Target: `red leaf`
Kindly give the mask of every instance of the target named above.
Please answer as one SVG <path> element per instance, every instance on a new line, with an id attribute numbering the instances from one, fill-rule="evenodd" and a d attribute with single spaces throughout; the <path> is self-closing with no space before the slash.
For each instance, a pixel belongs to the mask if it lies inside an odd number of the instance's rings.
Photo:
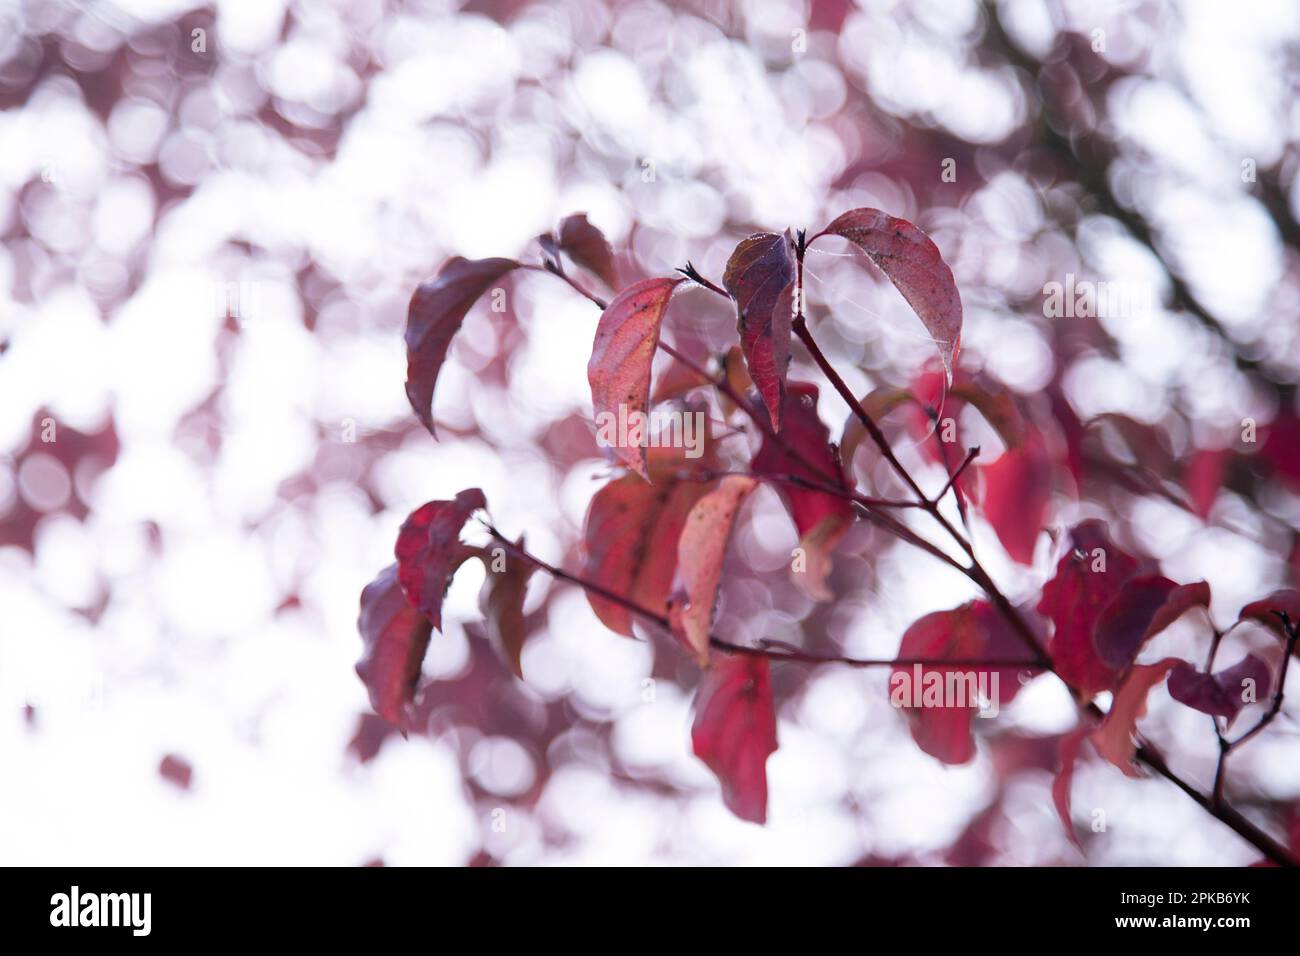
<path id="1" fill-rule="evenodd" d="M 1181 661 L 1171 657 L 1152 664 L 1133 666 L 1116 693 L 1110 709 L 1100 726 L 1090 736 L 1099 754 L 1123 771 L 1126 775 L 1136 777 L 1140 775 L 1132 764 L 1136 750 L 1133 740 L 1137 720 L 1146 713 L 1146 698 L 1149 690 L 1164 679 L 1169 670 Z"/>
<path id="2" fill-rule="evenodd" d="M 528 581 L 535 569 L 533 565 L 521 559 L 504 548 L 492 548 L 485 557 L 486 574 L 479 600 L 487 636 L 504 661 L 518 678 L 522 680 L 521 653 L 527 637 L 523 609 Z M 517 546 L 523 550 L 524 540 L 521 536 Z"/>
<path id="3" fill-rule="evenodd" d="M 356 667 L 356 672 L 368 689 L 371 705 L 378 714 L 396 726 L 403 725 L 406 711 L 410 704 L 432 630 L 429 620 L 408 603 L 398 581 L 397 564 L 392 564 L 383 570 L 362 592 L 358 627 L 364 643 L 363 655 Z"/>
<path id="4" fill-rule="evenodd" d="M 1091 728 L 1085 725 L 1061 737 L 1059 748 L 1060 767 L 1054 779 L 1051 790 L 1053 802 L 1068 839 L 1078 848 L 1082 848 L 1073 823 L 1071 808 L 1071 788 L 1074 769 L 1082 743 L 1088 738 Z"/>
<path id="5" fill-rule="evenodd" d="M 767 796 L 766 760 L 777 749 L 776 720 L 768 660 L 756 655 L 719 655 L 704 674 L 696 695 L 692 740 L 694 753 L 713 771 L 721 783 L 724 803 L 737 817 L 760 825 L 766 821 Z"/>
<path id="6" fill-rule="evenodd" d="M 922 751 L 949 765 L 965 764 L 975 756 L 975 747 L 971 728 L 982 694 L 998 705 L 1009 703 L 1019 690 L 1018 667 L 982 667 L 967 662 L 984 658 L 1014 659 L 1023 654 L 1027 664 L 1033 655 L 1018 639 L 1003 616 L 986 601 L 974 601 L 954 609 L 929 613 L 910 625 L 902 639 L 897 657 L 963 661 L 950 666 L 900 665 L 893 667 L 890 680 L 890 703 L 909 712 L 911 735 Z"/>
<path id="7" fill-rule="evenodd" d="M 596 331 L 588 370 L 598 437 L 602 445 L 615 449 L 619 458 L 638 474 L 649 480 L 646 461 L 647 427 L 637 431 L 629 428 L 625 434 L 619 423 L 633 424 L 639 415 L 644 417 L 648 406 L 652 364 L 659 340 L 661 320 L 674 290 L 683 279 L 656 278 L 639 281 L 620 292 L 602 313 Z"/>
<path id="8" fill-rule="evenodd" d="M 596 275 L 604 283 L 611 288 L 618 288 L 618 280 L 613 251 L 601 230 L 589 222 L 585 213 L 577 213 L 567 217 L 561 222 L 554 239 L 555 248 L 567 254 L 574 263 Z"/>
<path id="9" fill-rule="evenodd" d="M 459 542 L 459 533 L 472 512 L 487 507 L 484 495 L 480 489 L 469 489 L 459 493 L 454 500 L 429 502 L 412 512 L 400 529 L 395 548 L 398 565 L 398 577 L 410 603 L 426 615 L 436 629 L 441 630 L 441 607 L 445 593 L 457 568 L 476 551 Z"/>
<path id="10" fill-rule="evenodd" d="M 387 739 L 395 732 L 392 723 L 370 712 L 363 712 L 359 716 L 354 734 L 349 742 L 347 751 L 355 755 L 360 763 L 364 764 L 374 759 Z"/>
<path id="11" fill-rule="evenodd" d="M 1295 489 L 1300 489 L 1300 416 L 1285 408 L 1274 421 L 1269 425 L 1260 450 L 1261 457 L 1266 461 Z"/>
<path id="12" fill-rule="evenodd" d="M 1032 564 L 1035 543 L 1045 523 L 1052 490 L 1052 475 L 1051 464 L 1040 436 L 1035 432 L 1029 432 L 1019 447 L 1009 448 L 992 463 L 978 469 L 984 480 L 982 510 L 1008 554 L 1020 564 Z"/>
<path id="13" fill-rule="evenodd" d="M 666 616 L 677 563 L 678 540 L 692 506 L 710 489 L 706 483 L 677 479 L 674 465 L 686 462 L 677 450 L 664 449 L 662 465 L 652 457 L 651 464 L 656 483 L 650 484 L 635 475 L 626 475 L 605 485 L 591 500 L 585 522 L 583 576 L 641 605 Z M 587 591 L 588 600 L 597 617 L 613 631 L 631 638 L 633 618 L 627 608 Z"/>
<path id="14" fill-rule="evenodd" d="M 1198 449 L 1192 456 L 1184 477 L 1184 482 L 1193 511 L 1204 520 L 1209 516 L 1233 453 L 1228 449 Z"/>
<path id="15" fill-rule="evenodd" d="M 784 409 L 785 427 L 778 442 L 766 435 L 751 464 L 751 471 L 764 476 L 793 476 L 817 483 L 848 489 L 838 457 L 829 440 L 829 431 L 817 413 L 818 388 L 808 383 L 792 382 L 786 391 Z M 824 581 L 830 569 L 830 553 L 855 518 L 851 502 L 840 496 L 799 486 L 786 481 L 775 481 L 772 485 L 790 509 L 806 560 L 806 568 L 793 579 L 812 600 L 827 601 L 832 597 Z"/>
<path id="16" fill-rule="evenodd" d="M 708 663 L 710 628 L 724 561 L 736 514 L 758 482 L 746 476 L 731 476 L 722 480 L 718 487 L 698 500 L 692 508 L 682 529 L 677 549 L 677 566 L 688 600 L 684 607 L 674 606 L 671 613 L 674 633 L 703 666 Z"/>
<path id="17" fill-rule="evenodd" d="M 1296 626 L 1300 626 L 1300 591 L 1292 589 L 1281 589 L 1260 600 L 1251 603 L 1243 607 L 1239 615 L 1239 620 L 1253 620 L 1269 628 L 1282 637 L 1287 637 L 1281 620 L 1276 612 L 1285 613 Z"/>
<path id="18" fill-rule="evenodd" d="M 1121 671 L 1133 661 L 1147 641 L 1171 624 L 1186 611 L 1195 606 L 1208 607 L 1210 600 L 1209 583 L 1201 582 L 1180 586 L 1162 575 L 1139 575 L 1126 582 L 1120 592 L 1105 609 L 1099 618 L 1094 633 L 1094 644 L 1100 658 L 1116 671 Z"/>
<path id="19" fill-rule="evenodd" d="M 431 416 L 435 385 L 452 340 L 475 301 L 490 287 L 519 264 L 513 260 L 501 258 L 474 260 L 454 257 L 446 262 L 434 279 L 419 286 L 411 299 L 405 336 L 408 366 L 406 388 L 408 398 L 418 418 L 436 438 L 436 430 Z"/>
<path id="20" fill-rule="evenodd" d="M 1086 697 L 1110 688 L 1119 675 L 1098 655 L 1093 639 L 1096 624 L 1105 608 L 1139 567 L 1138 560 L 1117 547 L 1110 539 L 1104 522 L 1093 519 L 1081 523 L 1071 530 L 1068 549 L 1058 563 L 1055 575 L 1044 587 L 1037 610 L 1055 624 L 1049 651 L 1054 666 L 1063 679 Z"/>
<path id="21" fill-rule="evenodd" d="M 1201 712 L 1225 718 L 1231 723 L 1246 705 L 1268 697 L 1271 691 L 1272 674 L 1266 662 L 1253 654 L 1247 654 L 1238 664 L 1211 675 L 1199 671 L 1186 662 L 1179 662 L 1170 674 L 1168 680 L 1168 691 L 1175 700 Z"/>
<path id="22" fill-rule="evenodd" d="M 950 384 L 959 349 L 962 324 L 962 304 L 952 273 L 936 246 L 925 233 L 909 221 L 889 216 L 878 209 L 860 208 L 844 213 L 826 227 L 823 233 L 841 236 L 858 246 L 889 278 L 924 324 L 938 347 Z"/>
<path id="23" fill-rule="evenodd" d="M 738 329 L 749 372 L 767 408 L 774 428 L 779 431 L 782 427 L 781 412 L 790 348 L 792 321 L 792 291 L 794 287 L 796 268 L 792 241 L 788 232 L 784 234 L 760 233 L 752 235 L 737 245 L 728 261 L 722 283 L 737 305 Z"/>

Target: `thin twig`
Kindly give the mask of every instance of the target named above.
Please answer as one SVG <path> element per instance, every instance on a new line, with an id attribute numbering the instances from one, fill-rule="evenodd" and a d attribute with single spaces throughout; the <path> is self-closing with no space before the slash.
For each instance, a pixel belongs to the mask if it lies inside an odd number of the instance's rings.
<path id="1" fill-rule="evenodd" d="M 954 488 L 957 481 L 963 473 L 979 455 L 981 450 L 979 446 L 974 446 L 969 449 L 967 455 L 950 476 L 943 488 L 933 499 L 936 504 L 941 501 L 944 496 L 950 489 Z"/>
<path id="2" fill-rule="evenodd" d="M 771 660 L 813 664 L 839 664 L 857 668 L 918 666 L 940 668 L 965 667 L 1044 669 L 1038 662 L 1014 658 L 937 658 L 915 657 L 893 658 L 860 658 L 836 655 L 818 655 L 787 645 L 775 650 L 777 642 L 763 642 L 770 646 L 754 646 L 737 644 L 710 634 L 710 646 L 726 653 L 765 657 Z M 516 542 L 512 541 L 489 522 L 483 521 L 484 526 L 493 539 L 512 555 L 555 578 L 597 595 L 668 631 L 672 630 L 669 618 L 604 586 L 555 566 L 532 554 Z"/>

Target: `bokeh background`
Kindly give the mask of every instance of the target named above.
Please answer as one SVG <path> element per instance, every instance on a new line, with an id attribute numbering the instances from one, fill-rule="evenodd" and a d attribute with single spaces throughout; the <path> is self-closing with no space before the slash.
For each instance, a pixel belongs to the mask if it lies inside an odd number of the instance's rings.
<path id="1" fill-rule="evenodd" d="M 480 485 L 498 525 L 549 559 L 573 564 L 587 502 L 611 469 L 593 442 L 585 368 L 597 312 L 558 281 L 534 273 L 512 283 L 507 313 L 471 312 L 438 388 L 439 444 L 415 422 L 403 393 L 405 308 L 413 288 L 450 255 L 538 257 L 534 237 L 581 210 L 613 240 L 625 280 L 666 273 L 689 259 L 716 279 L 734 242 L 758 228 L 819 227 L 848 207 L 873 205 L 922 224 L 952 263 L 966 305 L 965 362 L 1023 396 L 1060 395 L 1080 422 L 1108 424 L 1085 449 L 1093 482 L 1053 494 L 1053 527 L 1095 514 L 1177 580 L 1210 580 L 1216 621 L 1295 577 L 1300 478 L 1299 363 L 1300 9 L 1294 3 L 1012 2 L 434 2 L 269 0 L 0 1 L 0 856 L 4 864 L 1081 863 L 1050 808 L 1056 736 L 1073 726 L 1073 707 L 1058 681 L 1034 680 L 995 721 L 979 721 L 980 757 L 950 769 L 918 751 L 887 697 L 885 672 L 778 667 L 781 750 L 770 760 L 771 814 L 765 829 L 737 821 L 723 808 L 713 776 L 689 754 L 691 668 L 662 646 L 609 634 L 578 592 L 533 581 L 524 685 L 510 679 L 474 626 L 482 570 L 467 564 L 449 594 L 448 626 L 429 649 L 418 732 L 402 737 L 373 715 L 355 672 L 357 596 L 390 555 L 398 524 L 419 503 Z M 974 596 L 957 574 L 862 527 L 838 551 L 831 606 L 810 605 L 785 572 L 795 535 L 774 493 L 761 491 L 735 544 L 718 630 L 855 654 L 891 655 L 912 619 Z M 1076 774 L 1074 803 L 1091 863 L 1250 863 L 1257 854 L 1167 784 L 1087 763 Z M 908 381 L 933 349 L 901 297 L 829 240 L 809 255 L 808 286 L 818 332 L 855 390 Z M 1232 763 L 1232 799 L 1276 833 L 1300 794 L 1300 744 L 1293 706 Z M 1214 741 L 1204 718 L 1155 695 L 1143 728 L 1199 786 L 1213 774 Z M 1150 310 L 1100 318 L 1047 318 L 1043 287 L 1070 274 L 1151 294 Z M 701 356 L 734 341 L 734 319 L 698 290 L 675 304 L 664 336 Z M 975 514 L 980 555 L 1011 594 L 1029 597 L 1051 571 L 1052 539 L 1041 535 L 1033 566 L 1014 564 Z M 1213 471 L 1206 507 L 1186 507 L 1192 460 Z M 905 454 L 932 487 L 944 476 L 900 435 Z M 1168 639 L 1203 647 L 1205 624 L 1188 619 Z M 838 436 L 845 412 L 823 388 L 822 416 Z M 1240 444 L 1245 418 L 1259 423 L 1259 443 Z M 819 381 L 800 349 L 792 375 Z M 1267 639 L 1242 628 L 1231 641 L 1261 647 Z M 991 459 L 1000 442 L 968 423 Z"/>

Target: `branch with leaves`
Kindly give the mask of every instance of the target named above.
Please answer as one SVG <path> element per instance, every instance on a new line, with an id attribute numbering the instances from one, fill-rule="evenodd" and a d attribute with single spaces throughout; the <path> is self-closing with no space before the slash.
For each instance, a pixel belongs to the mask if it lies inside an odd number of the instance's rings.
<path id="1" fill-rule="evenodd" d="M 614 256 L 603 236 L 580 214 L 541 239 L 543 264 L 453 258 L 413 295 L 407 327 L 407 393 L 418 418 L 434 433 L 433 394 L 450 345 L 473 303 L 517 269 L 556 275 L 601 310 L 587 370 L 595 419 L 645 422 L 656 401 L 685 406 L 694 387 L 712 389 L 724 416 L 744 415 L 758 447 L 742 462 L 727 462 L 716 447 L 695 458 L 650 441 L 644 426 L 602 443 L 624 471 L 597 492 L 587 513 L 582 571 L 570 572 L 543 560 L 487 522 L 493 545 L 478 549 L 461 541 L 462 529 L 488 505 L 478 488 L 421 506 L 401 526 L 392 564 L 363 593 L 359 625 L 366 647 L 358 669 L 378 713 L 401 725 L 411 705 L 432 630 L 440 629 L 442 598 L 459 566 L 474 557 L 489 567 L 481 600 L 488 635 L 519 678 L 525 633 L 523 603 L 529 576 L 537 570 L 582 589 L 598 619 L 613 632 L 631 637 L 648 628 L 671 637 L 701 669 L 692 749 L 719 777 L 725 802 L 740 818 L 763 823 L 767 810 L 766 758 L 778 747 L 770 665 L 788 663 L 890 668 L 892 689 L 919 674 L 926 680 L 962 673 L 991 682 L 997 703 L 1010 703 L 1026 674 L 1053 673 L 1081 705 L 1079 729 L 1062 737 L 1053 799 L 1067 834 L 1078 845 L 1068 798 L 1074 766 L 1089 743 L 1097 755 L 1131 776 L 1141 763 L 1171 782 L 1276 864 L 1295 865 L 1293 853 L 1224 800 L 1227 756 L 1266 729 L 1281 710 L 1287 665 L 1295 651 L 1300 592 L 1279 592 L 1242 609 L 1241 618 L 1271 627 L 1282 639 L 1284 654 L 1275 680 L 1265 662 L 1252 654 L 1224 672 L 1211 670 L 1222 635 L 1217 629 L 1204 671 L 1178 656 L 1140 664 L 1142 648 L 1187 612 L 1211 603 L 1207 583 L 1178 584 L 1114 543 L 1103 521 L 1084 521 L 1068 531 L 1052 577 L 1033 606 L 1013 604 L 980 561 L 971 539 L 943 510 L 950 493 L 965 527 L 973 491 L 983 488 L 980 508 L 1013 559 L 1027 565 L 1047 516 L 1048 496 L 1040 486 L 1049 446 L 1014 398 L 966 374 L 959 365 L 963 310 L 955 281 L 935 244 L 916 225 L 870 208 L 844 213 L 809 239 L 804 232 L 756 233 L 738 244 L 717 284 L 689 263 L 674 277 L 647 278 L 620 288 Z M 855 520 L 865 521 L 957 570 L 984 594 L 981 599 L 919 618 L 902 636 L 898 654 L 888 659 L 821 655 L 778 641 L 741 645 L 716 634 L 714 616 L 730 539 L 748 498 L 763 483 L 784 501 L 800 539 L 794 581 L 814 602 L 831 602 L 835 549 Z M 939 368 L 906 391 L 856 398 L 821 348 L 810 325 L 803 282 L 805 252 L 821 237 L 838 237 L 861 251 L 889 279 L 927 329 L 938 350 Z M 915 405 L 934 423 L 944 399 L 976 408 L 1006 440 L 1006 452 L 989 466 L 972 446 L 954 469 L 940 447 L 946 481 L 928 496 L 876 416 Z M 1212 716 L 1221 749 L 1214 788 L 1207 796 L 1185 781 L 1136 729 L 1150 691 L 1166 682 L 1171 699 Z M 673 297 L 689 282 L 725 299 L 736 312 L 739 360 L 721 363 L 717 374 L 660 338 Z M 943 763 L 973 760 L 975 700 L 931 702 L 903 702 L 917 746 Z M 796 339 L 848 407 L 850 419 L 838 446 L 818 414 L 818 386 L 786 377 Z M 862 436 L 904 489 L 905 498 L 866 493 L 852 477 L 853 436 Z M 660 351 L 687 370 L 683 390 L 652 396 L 652 363 Z M 1220 725 L 1272 691 L 1272 703 L 1255 726 L 1230 743 Z M 568 273 L 564 258 L 618 292 L 607 302 Z M 942 536 L 933 541 L 898 516 L 923 515 Z M 1105 713 L 1093 701 L 1104 692 L 1113 696 Z"/>

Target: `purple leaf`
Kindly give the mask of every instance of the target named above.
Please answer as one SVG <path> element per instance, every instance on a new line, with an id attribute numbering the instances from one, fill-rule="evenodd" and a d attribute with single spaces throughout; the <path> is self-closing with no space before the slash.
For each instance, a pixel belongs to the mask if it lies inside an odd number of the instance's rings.
<path id="1" fill-rule="evenodd" d="M 364 643 L 364 652 L 356 667 L 356 672 L 367 688 L 372 707 L 384 719 L 397 726 L 403 726 L 432 631 L 430 621 L 407 601 L 398 580 L 396 563 L 383 570 L 362 592 L 358 628 Z"/>
<path id="2" fill-rule="evenodd" d="M 516 261 L 502 258 L 475 260 L 454 257 L 445 263 L 433 280 L 420 285 L 411 299 L 405 336 L 408 366 L 406 388 L 407 396 L 419 420 L 436 438 L 436 430 L 432 417 L 432 406 L 436 382 L 452 341 L 470 308 L 486 290 L 519 265 Z"/>
<path id="3" fill-rule="evenodd" d="M 1093 644 L 1104 663 L 1117 670 L 1123 670 L 1136 658 L 1143 645 L 1151 638 L 1171 624 L 1186 611 L 1195 606 L 1208 607 L 1210 600 L 1210 588 L 1206 582 L 1180 585 L 1160 575 L 1140 575 L 1127 581 L 1120 592 L 1104 610 L 1096 625 Z"/>
<path id="4" fill-rule="evenodd" d="M 781 412 L 790 353 L 792 322 L 792 294 L 796 273 L 792 239 L 788 233 L 780 235 L 765 232 L 752 235 L 737 245 L 728 261 L 723 278 L 723 285 L 736 303 L 739 333 L 749 373 L 767 408 L 775 431 L 781 429 Z"/>
<path id="5" fill-rule="evenodd" d="M 1271 672 L 1265 661 L 1253 654 L 1247 654 L 1238 664 L 1214 674 L 1205 674 L 1186 662 L 1180 662 L 1170 673 L 1167 687 L 1173 699 L 1201 712 L 1224 718 L 1231 723 L 1246 705 L 1267 698 L 1271 691 Z"/>

